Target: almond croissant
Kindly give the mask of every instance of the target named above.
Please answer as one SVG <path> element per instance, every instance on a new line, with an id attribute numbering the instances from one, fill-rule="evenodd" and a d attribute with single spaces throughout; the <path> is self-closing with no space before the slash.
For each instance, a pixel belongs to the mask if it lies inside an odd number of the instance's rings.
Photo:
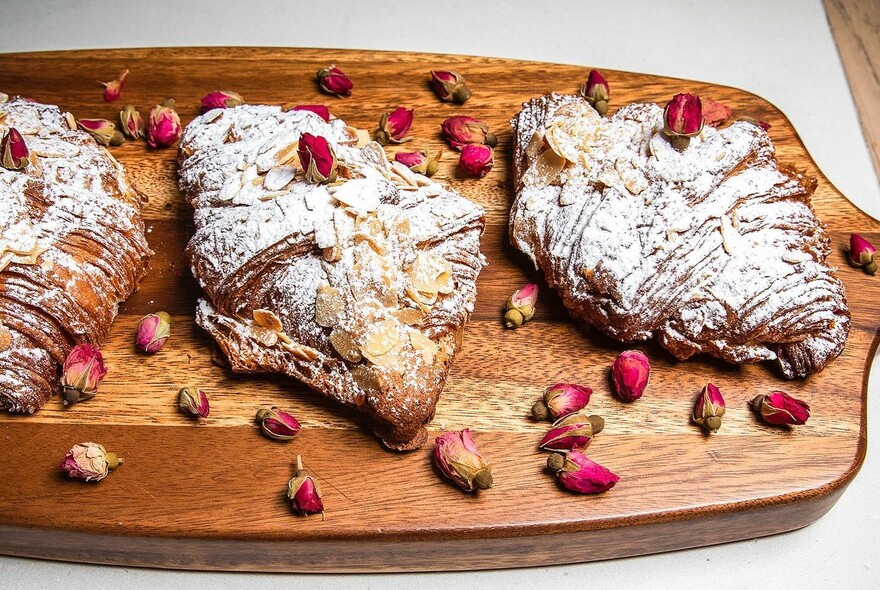
<path id="1" fill-rule="evenodd" d="M 119 304 L 136 290 L 147 269 L 150 254 L 139 209 L 143 198 L 129 185 L 123 167 L 86 133 L 71 128 L 70 117 L 54 106 L 16 99 L 0 104 L 0 136 L 13 127 L 21 134 L 30 153 L 28 164 L 19 170 L 0 169 L 0 407 L 13 412 L 33 412 L 41 407 L 58 387 L 60 365 L 76 343 L 88 342 L 99 345 L 104 341 Z"/>

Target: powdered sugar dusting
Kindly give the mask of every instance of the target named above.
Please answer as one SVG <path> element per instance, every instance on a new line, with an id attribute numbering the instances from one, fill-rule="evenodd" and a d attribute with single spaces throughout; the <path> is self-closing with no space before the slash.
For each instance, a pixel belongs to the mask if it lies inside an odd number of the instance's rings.
<path id="1" fill-rule="evenodd" d="M 779 169 L 768 134 L 758 127 L 741 121 L 721 130 L 709 127 L 682 152 L 676 151 L 662 133 L 662 109 L 652 104 L 625 105 L 611 119 L 603 119 L 579 97 L 552 95 L 528 102 L 513 122 L 517 135 L 516 155 L 517 195 L 511 214 L 512 242 L 541 267 L 572 313 L 616 338 L 629 341 L 655 337 L 681 359 L 702 351 L 736 363 L 776 359 L 786 376 L 802 376 L 821 368 L 841 351 L 850 324 L 842 285 L 825 262 L 830 244 L 811 208 L 803 179 Z M 565 158 L 565 168 L 547 170 L 546 163 L 557 161 L 540 155 L 549 149 Z"/>

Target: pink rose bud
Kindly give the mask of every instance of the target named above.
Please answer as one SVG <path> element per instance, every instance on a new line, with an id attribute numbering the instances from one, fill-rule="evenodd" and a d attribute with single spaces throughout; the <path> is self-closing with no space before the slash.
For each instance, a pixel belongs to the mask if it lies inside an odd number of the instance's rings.
<path id="1" fill-rule="evenodd" d="M 576 413 L 561 418 L 554 423 L 551 428 L 539 443 L 539 448 L 550 451 L 561 451 L 580 450 L 588 447 L 594 436 L 604 429 L 604 419 L 597 415 L 587 415 Z"/>
<path id="2" fill-rule="evenodd" d="M 151 110 L 148 121 L 147 130 L 147 144 L 153 148 L 166 147 L 172 145 L 180 139 L 182 132 L 180 119 L 176 111 L 173 106 L 174 100 L 168 100 L 156 106 Z"/>
<path id="3" fill-rule="evenodd" d="M 471 93 L 463 76 L 454 71 L 436 70 L 430 71 L 431 77 L 431 86 L 438 98 L 445 102 L 453 102 L 457 104 L 462 104 L 470 98 Z"/>
<path id="4" fill-rule="evenodd" d="M 406 136 L 413 122 L 413 109 L 408 110 L 404 107 L 398 107 L 394 110 L 383 114 L 380 120 L 379 125 L 373 134 L 374 140 L 383 145 L 387 145 L 390 143 L 400 144 L 410 140 L 412 138 Z"/>
<path id="5" fill-rule="evenodd" d="M 76 124 L 80 129 L 89 133 L 100 145 L 107 146 L 113 142 L 116 131 L 116 125 L 111 121 L 104 119 L 79 119 Z"/>
<path id="6" fill-rule="evenodd" d="M 17 129 L 10 127 L 3 137 L 0 141 L 0 165 L 9 170 L 20 170 L 25 168 L 29 162 L 29 151 L 23 138 Z"/>
<path id="7" fill-rule="evenodd" d="M 229 108 L 239 106 L 244 104 L 244 98 L 239 94 L 232 91 L 223 90 L 209 93 L 201 98 L 201 110 L 203 113 L 218 108 Z"/>
<path id="8" fill-rule="evenodd" d="M 508 328 L 517 328 L 534 316 L 538 295 L 538 285 L 530 283 L 518 290 L 509 298 L 505 304 L 504 325 Z"/>
<path id="9" fill-rule="evenodd" d="M 632 402 L 641 397 L 648 384 L 651 371 L 648 357 L 639 351 L 631 350 L 622 352 L 612 365 L 612 377 L 616 393 L 623 401 Z"/>
<path id="10" fill-rule="evenodd" d="M 609 87 L 607 82 L 599 71 L 595 70 L 590 70 L 588 77 L 580 91 L 581 95 L 590 103 L 602 117 L 607 113 L 610 94 Z"/>
<path id="11" fill-rule="evenodd" d="M 395 160 L 408 167 L 414 172 L 428 176 L 433 176 L 439 168 L 439 164 L 443 151 L 439 150 L 433 155 L 427 147 L 424 150 L 415 152 L 400 152 L 395 155 Z"/>
<path id="12" fill-rule="evenodd" d="M 88 343 L 76 345 L 69 353 L 64 363 L 61 383 L 63 390 L 63 404 L 67 405 L 90 399 L 96 395 L 98 386 L 102 379 L 106 376 L 107 370 L 104 364 L 103 358 L 98 348 Z"/>
<path id="13" fill-rule="evenodd" d="M 571 491 L 587 494 L 601 493 L 613 488 L 620 478 L 606 468 L 592 461 L 584 455 L 576 451 L 572 451 L 565 454 L 553 453 L 548 458 L 547 464 L 549 469 L 555 473 L 560 483 L 567 489 Z"/>
<path id="14" fill-rule="evenodd" d="M 850 241 L 849 258 L 850 264 L 856 267 L 861 267 L 869 274 L 874 275 L 877 270 L 877 263 L 875 253 L 875 249 L 870 242 L 857 233 L 851 233 Z"/>
<path id="15" fill-rule="evenodd" d="M 492 148 L 486 145 L 478 144 L 470 144 L 463 147 L 461 151 L 459 163 L 460 167 L 469 175 L 480 178 L 485 176 L 492 168 L 494 163 L 494 156 Z"/>
<path id="16" fill-rule="evenodd" d="M 704 123 L 700 98 L 696 95 L 687 93 L 681 93 L 674 96 L 664 109 L 664 127 L 663 131 L 669 138 L 673 146 L 680 151 L 686 148 L 691 138 L 697 135 L 702 131 Z"/>
<path id="17" fill-rule="evenodd" d="M 321 136 L 316 136 L 307 132 L 302 134 L 298 147 L 298 152 L 301 164 L 305 174 L 305 179 L 310 183 L 321 184 L 336 181 L 338 163 L 335 152 L 326 139 Z"/>
<path id="18" fill-rule="evenodd" d="M 555 420 L 559 418 L 579 411 L 588 404 L 592 392 L 591 388 L 574 384 L 558 383 L 546 389 L 543 395 L 543 399 L 536 402 L 532 408 L 532 416 L 537 420 L 545 420 L 548 416 Z"/>
<path id="19" fill-rule="evenodd" d="M 692 416 L 692 420 L 708 432 L 713 433 L 718 431 L 721 426 L 722 421 L 726 408 L 725 402 L 718 388 L 711 383 L 707 383 L 694 405 Z"/>
<path id="20" fill-rule="evenodd" d="M 138 350 L 151 354 L 159 351 L 163 346 L 170 334 L 170 328 L 171 318 L 169 314 L 161 310 L 160 312 L 147 315 L 143 317 L 138 326 L 136 333 L 136 346 Z"/>
<path id="21" fill-rule="evenodd" d="M 302 516 L 319 513 L 323 514 L 324 508 L 318 483 L 310 473 L 304 469 L 301 456 L 297 455 L 297 470 L 294 476 L 288 483 L 288 497 L 290 501 L 292 511 L 297 514 Z"/>
<path id="22" fill-rule="evenodd" d="M 767 395 L 758 395 L 751 401 L 751 405 L 760 416 L 765 423 L 773 425 L 804 425 L 810 416 L 810 409 L 808 404 L 781 391 L 774 391 Z"/>
<path id="23" fill-rule="evenodd" d="M 69 477 L 84 480 L 88 482 L 97 482 L 107 476 L 110 470 L 115 469 L 124 461 L 114 453 L 108 452 L 102 445 L 92 442 L 76 443 L 65 456 L 60 467 Z"/>
<path id="24" fill-rule="evenodd" d="M 301 426 L 297 420 L 290 414 L 276 407 L 269 409 L 259 409 L 256 414 L 256 419 L 260 424 L 261 431 L 270 438 L 277 440 L 290 440 L 300 431 Z"/>
<path id="25" fill-rule="evenodd" d="M 115 80 L 108 82 L 100 82 L 104 87 L 104 93 L 103 93 L 105 102 L 113 102 L 119 100 L 124 82 L 129 72 L 127 69 L 122 72 L 119 75 Z"/>
<path id="26" fill-rule="evenodd" d="M 338 68 L 334 64 L 317 72 L 316 77 L 319 87 L 326 93 L 340 97 L 346 97 L 350 96 L 353 85 L 350 79 Z"/>
<path id="27" fill-rule="evenodd" d="M 209 401 L 205 393 L 195 386 L 191 387 L 180 388 L 178 396 L 178 404 L 181 410 L 191 415 L 204 419 L 208 417 L 210 412 Z"/>
<path id="28" fill-rule="evenodd" d="M 487 124 L 477 119 L 467 116 L 453 116 L 443 121 L 441 128 L 443 136 L 450 144 L 453 148 L 461 150 L 468 144 L 483 144 L 492 147 L 497 146 L 497 139 L 495 135 L 490 132 Z"/>
<path id="29" fill-rule="evenodd" d="M 120 113 L 119 117 L 120 127 L 124 135 L 129 138 L 135 140 L 139 139 L 143 136 L 144 124 L 142 117 L 133 105 L 125 105 Z"/>
<path id="30" fill-rule="evenodd" d="M 307 111 L 316 114 L 326 122 L 330 122 L 330 113 L 328 107 L 324 105 L 316 105 L 306 104 L 304 105 L 298 105 L 291 108 L 288 110 L 295 111 Z"/>
<path id="31" fill-rule="evenodd" d="M 479 452 L 467 428 L 459 432 L 448 432 L 436 438 L 434 452 L 434 462 L 440 472 L 463 490 L 472 491 L 491 488 L 493 483 L 491 467 L 483 458 Z"/>

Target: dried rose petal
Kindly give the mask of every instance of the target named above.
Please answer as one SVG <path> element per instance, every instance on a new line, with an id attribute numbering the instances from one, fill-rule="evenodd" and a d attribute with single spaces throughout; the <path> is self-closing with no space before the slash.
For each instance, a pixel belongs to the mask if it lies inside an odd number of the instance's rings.
<path id="1" fill-rule="evenodd" d="M 107 370 L 104 364 L 103 357 L 98 348 L 88 343 L 76 345 L 69 353 L 64 363 L 61 383 L 63 390 L 63 404 L 67 405 L 86 400 L 95 396 L 99 384 L 107 374 Z"/>
<path id="2" fill-rule="evenodd" d="M 705 120 L 705 124 L 713 127 L 717 127 L 728 121 L 732 114 L 731 108 L 724 104 L 709 98 L 701 98 L 702 108 L 702 113 Z"/>
<path id="3" fill-rule="evenodd" d="M 319 87 L 325 92 L 340 97 L 346 97 L 350 96 L 353 85 L 350 79 L 338 68 L 334 64 L 328 67 L 320 70 L 316 73 L 316 77 Z"/>
<path id="4" fill-rule="evenodd" d="M 568 490 L 586 494 L 591 494 L 604 492 L 614 487 L 620 478 L 606 468 L 596 463 L 577 451 L 573 451 L 565 454 L 555 453 L 549 456 L 547 463 L 549 469 L 555 473 L 560 483 Z"/>
<path id="5" fill-rule="evenodd" d="M 128 68 L 119 74 L 119 75 L 115 80 L 108 82 L 100 82 L 104 87 L 104 93 L 103 93 L 105 102 L 111 102 L 118 101 L 120 98 L 122 89 L 125 79 L 129 72 Z"/>
<path id="6" fill-rule="evenodd" d="M 468 491 L 491 488 L 493 483 L 490 465 L 482 458 L 470 434 L 469 429 L 465 429 L 459 432 L 448 432 L 436 438 L 434 452 L 434 461 L 440 472 L 463 490 Z"/>
<path id="7" fill-rule="evenodd" d="M 218 108 L 229 108 L 239 106 L 244 104 L 244 99 L 240 94 L 230 91 L 224 90 L 222 91 L 215 91 L 207 94 L 200 101 L 202 113 Z"/>

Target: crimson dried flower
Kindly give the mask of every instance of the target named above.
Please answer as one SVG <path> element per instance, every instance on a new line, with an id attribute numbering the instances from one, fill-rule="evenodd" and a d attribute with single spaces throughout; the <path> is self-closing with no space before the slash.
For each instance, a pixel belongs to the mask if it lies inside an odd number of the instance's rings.
<path id="1" fill-rule="evenodd" d="M 594 436 L 604 429 L 604 420 L 598 415 L 587 416 L 580 413 L 576 413 L 561 418 L 555 422 L 539 443 L 539 449 L 554 451 L 567 451 L 584 449 L 590 444 Z"/>
<path id="2" fill-rule="evenodd" d="M 326 93 L 340 97 L 346 97 L 350 96 L 353 85 L 350 79 L 338 68 L 334 65 L 318 70 L 316 77 L 319 87 Z"/>
<path id="3" fill-rule="evenodd" d="M 454 116 L 444 120 L 441 125 L 442 135 L 450 144 L 453 148 L 461 150 L 468 144 L 483 144 L 492 147 L 497 146 L 497 137 L 489 131 L 488 125 L 482 121 L 469 116 Z"/>
<path id="4" fill-rule="evenodd" d="M 444 102 L 453 102 L 458 104 L 462 104 L 470 98 L 471 92 L 466 83 L 464 77 L 456 72 L 449 70 L 434 70 L 430 72 L 431 78 L 430 84 L 436 95 Z"/>
<path id="5" fill-rule="evenodd" d="M 159 351 L 163 346 L 170 334 L 170 328 L 171 318 L 169 314 L 163 311 L 149 314 L 143 317 L 138 326 L 136 333 L 136 346 L 138 350 L 151 354 Z"/>
<path id="6" fill-rule="evenodd" d="M 88 482 L 97 482 L 107 476 L 110 470 L 116 469 L 123 461 L 116 453 L 108 452 L 102 445 L 92 442 L 76 443 L 65 456 L 60 466 L 62 470 L 71 478 L 81 479 Z"/>
<path id="7" fill-rule="evenodd" d="M 128 68 L 119 74 L 119 75 L 115 80 L 108 82 L 98 82 L 104 86 L 104 90 L 103 94 L 105 102 L 111 102 L 118 101 L 120 98 L 122 89 L 125 79 L 129 72 Z"/>
<path id="8" fill-rule="evenodd" d="M 692 420 L 708 432 L 717 432 L 721 425 L 722 419 L 726 410 L 726 404 L 718 388 L 711 383 L 706 383 L 695 403 L 692 414 Z"/>
<path id="9" fill-rule="evenodd" d="M 492 168 L 494 164 L 494 156 L 492 148 L 486 145 L 478 144 L 470 144 L 463 147 L 461 151 L 459 162 L 460 167 L 469 175 L 480 178 L 485 176 Z"/>
<path id="10" fill-rule="evenodd" d="M 338 163 L 335 152 L 324 136 L 316 136 L 307 132 L 302 134 L 298 147 L 298 153 L 305 175 L 305 179 L 309 182 L 317 184 L 332 182 L 336 180 Z"/>
<path id="11" fill-rule="evenodd" d="M 239 106 L 245 103 L 242 96 L 236 92 L 225 90 L 210 92 L 201 98 L 200 104 L 203 113 L 217 108 L 229 108 Z"/>
<path id="12" fill-rule="evenodd" d="M 563 383 L 557 383 L 545 390 L 543 398 L 534 404 L 531 412 L 534 419 L 545 420 L 548 416 L 555 420 L 578 411 L 585 407 L 589 402 L 592 392 L 591 388 L 575 384 Z"/>
<path id="13" fill-rule="evenodd" d="M 141 115 L 133 105 L 125 105 L 121 111 L 119 117 L 120 127 L 124 135 L 129 138 L 136 140 L 142 138 L 144 127 L 144 123 Z"/>
<path id="14" fill-rule="evenodd" d="M 387 145 L 390 143 L 400 144 L 410 140 L 411 138 L 406 136 L 413 122 L 413 109 L 408 110 L 404 107 L 398 107 L 392 111 L 384 113 L 381 118 L 378 126 L 373 135 L 374 140 L 383 145 Z"/>
<path id="15" fill-rule="evenodd" d="M 850 241 L 849 256 L 848 256 L 850 264 L 856 267 L 861 267 L 868 274 L 874 275 L 877 270 L 876 251 L 872 244 L 859 234 L 855 233 L 851 233 Z"/>
<path id="16" fill-rule="evenodd" d="M 663 131 L 669 138 L 674 148 L 680 151 L 687 147 L 691 138 L 702 132 L 704 121 L 700 98 L 696 95 L 688 93 L 681 93 L 674 96 L 666 106 L 663 113 L 664 121 L 664 127 Z"/>
<path id="17" fill-rule="evenodd" d="M 98 348 L 88 343 L 84 343 L 75 346 L 68 355 L 64 363 L 61 383 L 63 391 L 63 404 L 67 405 L 90 399 L 96 395 L 99 383 L 106 376 L 107 372 L 102 355 Z"/>
<path id="18" fill-rule="evenodd" d="M 804 425 L 810 416 L 810 409 L 808 404 L 801 400 L 797 399 L 782 391 L 774 391 L 767 395 L 758 395 L 751 402 L 752 406 L 764 422 L 773 425 Z"/>
<path id="19" fill-rule="evenodd" d="M 617 395 L 625 401 L 631 402 L 641 397 L 648 384 L 651 370 L 649 361 L 646 355 L 639 351 L 632 350 L 621 353 L 612 365 L 612 378 Z"/>
<path id="20" fill-rule="evenodd" d="M 555 473 L 560 483 L 568 490 L 586 494 L 591 494 L 604 492 L 614 487 L 620 478 L 608 469 L 596 463 L 577 451 L 573 451 L 566 453 L 553 453 L 548 458 L 547 464 L 549 469 Z"/>
<path id="21" fill-rule="evenodd" d="M 323 514 L 324 508 L 318 483 L 312 475 L 303 466 L 301 456 L 297 455 L 297 470 L 294 476 L 288 483 L 288 496 L 293 512 L 302 516 L 319 513 Z"/>
<path id="22" fill-rule="evenodd" d="M 538 285 L 530 282 L 520 289 L 514 292 L 505 304 L 504 324 L 508 328 L 517 328 L 534 316 L 538 295 Z"/>
<path id="23" fill-rule="evenodd" d="M 110 145 L 114 140 L 114 136 L 116 132 L 116 125 L 111 121 L 104 119 L 79 119 L 76 124 L 80 129 L 87 132 L 100 144 L 104 146 Z"/>
<path id="24" fill-rule="evenodd" d="M 301 426 L 294 416 L 287 412 L 276 407 L 269 409 L 263 408 L 257 411 L 256 415 L 256 419 L 260 424 L 261 431 L 270 438 L 277 440 L 290 440 L 300 431 Z"/>
<path id="25" fill-rule="evenodd" d="M 330 113 L 328 107 L 324 105 L 310 104 L 304 104 L 292 107 L 288 110 L 293 111 L 306 111 L 314 113 L 326 122 L 330 122 Z"/>
<path id="26" fill-rule="evenodd" d="M 479 452 L 467 428 L 459 432 L 448 432 L 436 438 L 434 452 L 434 462 L 441 473 L 462 489 L 466 491 L 472 491 L 491 488 L 493 484 L 491 465 L 487 463 Z"/>
<path id="27" fill-rule="evenodd" d="M 426 146 L 425 150 L 413 152 L 398 152 L 395 156 L 395 160 L 408 167 L 414 172 L 428 176 L 433 176 L 439 168 L 439 164 L 443 151 L 439 150 L 433 154 Z"/>
<path id="28" fill-rule="evenodd" d="M 725 123 L 731 117 L 732 113 L 731 108 L 724 104 L 709 98 L 701 98 L 702 114 L 706 125 L 717 127 Z"/>
<path id="29" fill-rule="evenodd" d="M 610 94 L 608 83 L 599 71 L 595 70 L 590 70 L 588 77 L 580 91 L 581 95 L 589 102 L 602 117 L 607 113 Z"/>
<path id="30" fill-rule="evenodd" d="M 150 111 L 147 128 L 147 144 L 153 148 L 166 147 L 171 145 L 178 141 L 182 135 L 182 131 L 180 119 L 174 107 L 174 101 L 170 99 L 156 106 Z"/>
<path id="31" fill-rule="evenodd" d="M 178 404 L 180 409 L 186 413 L 204 419 L 208 417 L 210 412 L 209 400 L 206 394 L 197 387 L 192 386 L 179 389 L 178 397 Z"/>
<path id="32" fill-rule="evenodd" d="M 23 169 L 28 165 L 30 152 L 23 138 L 17 129 L 10 127 L 0 141 L 0 165 L 9 170 L 19 170 Z"/>

